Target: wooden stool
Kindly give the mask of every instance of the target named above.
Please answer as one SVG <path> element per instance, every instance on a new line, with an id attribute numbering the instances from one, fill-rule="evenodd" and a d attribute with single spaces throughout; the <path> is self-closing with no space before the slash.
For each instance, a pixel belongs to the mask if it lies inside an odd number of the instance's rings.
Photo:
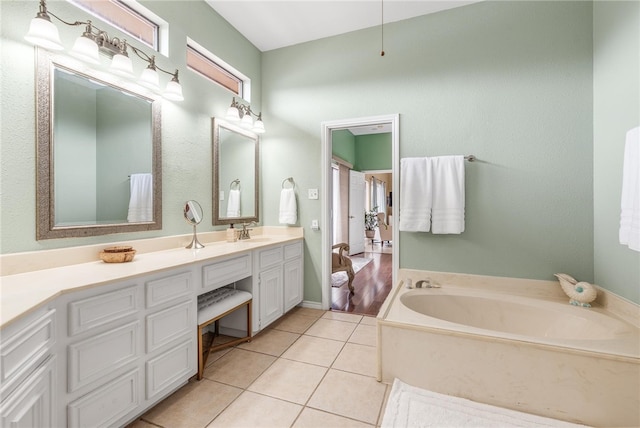
<path id="1" fill-rule="evenodd" d="M 198 297 L 198 367 L 197 380 L 202 380 L 204 369 L 209 353 L 244 342 L 250 341 L 252 337 L 252 296 L 249 292 L 227 288 L 221 288 Z M 225 316 L 242 307 L 247 306 L 247 335 L 222 344 L 214 345 L 215 338 L 219 333 L 218 321 Z M 215 329 L 214 336 L 209 346 L 204 351 L 202 334 L 204 329 L 212 323 L 215 323 Z"/>

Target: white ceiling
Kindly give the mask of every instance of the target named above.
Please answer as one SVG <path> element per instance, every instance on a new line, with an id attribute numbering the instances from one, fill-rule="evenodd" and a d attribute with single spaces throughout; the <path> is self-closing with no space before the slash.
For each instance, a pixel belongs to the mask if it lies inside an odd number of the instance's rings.
<path id="1" fill-rule="evenodd" d="M 380 25 L 383 11 L 385 24 L 473 3 L 480 0 L 462 1 L 450 0 L 318 0 L 205 0 L 209 5 L 261 51 L 266 51 Z"/>

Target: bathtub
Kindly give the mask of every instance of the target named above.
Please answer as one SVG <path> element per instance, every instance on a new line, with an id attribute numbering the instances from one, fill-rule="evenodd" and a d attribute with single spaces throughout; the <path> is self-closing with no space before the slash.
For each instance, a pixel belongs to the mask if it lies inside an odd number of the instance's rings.
<path id="1" fill-rule="evenodd" d="M 400 269 L 399 280 L 381 308 L 377 320 L 378 346 L 378 381 L 391 383 L 395 377 L 417 387 L 529 413 L 594 426 L 640 426 L 640 311 L 638 306 L 603 291 L 591 309 L 569 305 L 557 282 L 405 270 Z M 442 288 L 407 289 L 404 284 L 409 277 L 414 285 L 418 279 L 430 278 Z"/>

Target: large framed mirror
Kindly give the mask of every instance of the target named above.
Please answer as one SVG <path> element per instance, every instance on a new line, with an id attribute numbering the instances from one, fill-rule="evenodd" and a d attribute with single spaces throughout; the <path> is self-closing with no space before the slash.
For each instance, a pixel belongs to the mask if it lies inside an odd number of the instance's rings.
<path id="1" fill-rule="evenodd" d="M 111 75 L 82 67 L 66 57 L 57 56 L 42 49 L 37 49 L 36 77 L 37 131 L 37 227 L 36 236 L 38 240 L 58 238 L 92 236 L 117 233 L 162 229 L 161 112 L 161 102 L 132 87 L 125 88 Z"/>
<path id="2" fill-rule="evenodd" d="M 255 134 L 238 127 L 218 118 L 212 118 L 213 146 L 213 225 L 244 223 L 254 221 L 259 222 L 259 137 Z"/>

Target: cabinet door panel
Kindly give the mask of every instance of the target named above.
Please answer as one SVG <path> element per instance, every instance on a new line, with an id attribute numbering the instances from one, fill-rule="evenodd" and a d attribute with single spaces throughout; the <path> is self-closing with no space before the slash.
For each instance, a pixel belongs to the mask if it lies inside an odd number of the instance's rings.
<path id="1" fill-rule="evenodd" d="M 55 376 L 55 356 L 51 356 L 32 373 L 2 404 L 0 408 L 1 421 L 0 426 L 7 427 L 54 427 L 55 415 L 55 409 L 53 397 L 53 387 L 56 381 Z"/>
<path id="2" fill-rule="evenodd" d="M 146 305 L 148 309 L 170 301 L 187 295 L 193 291 L 193 285 L 192 276 L 189 272 L 180 274 L 154 280 L 146 282 Z"/>
<path id="3" fill-rule="evenodd" d="M 283 314 L 282 279 L 282 270 L 280 266 L 260 273 L 260 328 L 263 329 L 278 318 Z"/>
<path id="4" fill-rule="evenodd" d="M 69 322 L 68 331 L 70 337 L 105 324 L 125 317 L 134 313 L 138 310 L 138 303 L 136 297 L 136 286 L 132 286 L 126 288 L 75 301 L 69 303 Z"/>
<path id="5" fill-rule="evenodd" d="M 301 302 L 303 299 L 302 260 L 297 259 L 284 263 L 284 312 L 287 312 Z"/>
<path id="6" fill-rule="evenodd" d="M 189 334 L 195 329 L 196 323 L 196 318 L 194 313 L 195 307 L 193 300 L 190 300 L 164 310 L 152 314 L 147 317 L 146 326 L 146 339 L 147 352 L 151 352 L 167 344 L 172 341 Z"/>
<path id="7" fill-rule="evenodd" d="M 0 391 L 3 395 L 16 385 L 20 379 L 24 379 L 31 370 L 40 362 L 53 346 L 55 342 L 55 310 L 51 309 L 35 319 L 16 325 L 15 331 L 3 332 L 0 348 L 0 382 L 1 386 Z"/>
<path id="8" fill-rule="evenodd" d="M 107 376 L 122 367 L 138 358 L 139 354 L 138 346 L 139 320 L 82 341 L 69 346 L 68 391 L 72 392 L 102 377 Z"/>
<path id="9" fill-rule="evenodd" d="M 139 403 L 139 371 L 135 369 L 119 377 L 105 385 L 69 404 L 68 409 L 68 424 L 69 428 L 106 427 L 115 426 L 122 418 L 136 409 Z"/>
<path id="10" fill-rule="evenodd" d="M 258 256 L 259 258 L 259 268 L 264 269 L 274 265 L 281 262 L 283 258 L 283 252 L 282 247 L 271 248 L 273 249 L 264 250 L 260 251 Z"/>
<path id="11" fill-rule="evenodd" d="M 170 387 L 186 381 L 188 377 L 195 373 L 196 347 L 194 340 L 188 340 L 154 358 L 146 363 L 146 398 L 150 400 L 161 394 Z"/>

